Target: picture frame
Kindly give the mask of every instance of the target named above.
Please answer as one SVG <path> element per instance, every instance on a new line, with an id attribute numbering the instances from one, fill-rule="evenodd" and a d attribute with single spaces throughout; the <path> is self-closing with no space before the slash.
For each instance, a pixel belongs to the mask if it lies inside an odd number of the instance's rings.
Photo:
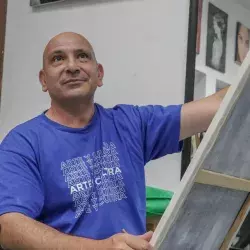
<path id="1" fill-rule="evenodd" d="M 206 61 L 206 66 L 207 66 L 222 73 L 225 73 L 226 63 L 226 53 L 227 41 L 228 19 L 228 14 L 223 11 L 211 3 L 209 3 L 208 10 L 207 33 L 207 38 Z"/>
<path id="2" fill-rule="evenodd" d="M 41 6 L 47 4 L 52 4 L 65 1 L 66 0 L 30 0 L 30 6 L 32 7 L 36 7 Z"/>

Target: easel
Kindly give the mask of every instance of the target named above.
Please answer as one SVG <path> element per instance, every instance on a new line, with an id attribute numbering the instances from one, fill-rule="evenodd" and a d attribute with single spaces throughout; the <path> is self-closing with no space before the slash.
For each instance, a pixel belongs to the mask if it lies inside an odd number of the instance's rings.
<path id="1" fill-rule="evenodd" d="M 250 200 L 248 193 L 250 192 L 250 175 L 248 151 L 250 147 L 250 137 L 249 133 L 250 115 L 248 107 L 250 103 L 249 95 L 250 91 L 250 55 L 249 53 L 239 72 L 238 81 L 231 86 L 208 130 L 199 147 L 195 153 L 191 162 L 180 184 L 179 189 L 173 197 L 168 207 L 162 217 L 156 229 L 151 242 L 155 250 L 172 249 L 178 250 L 187 249 L 192 249 L 196 250 L 203 249 L 224 250 L 229 249 L 234 238 L 249 212 Z"/>

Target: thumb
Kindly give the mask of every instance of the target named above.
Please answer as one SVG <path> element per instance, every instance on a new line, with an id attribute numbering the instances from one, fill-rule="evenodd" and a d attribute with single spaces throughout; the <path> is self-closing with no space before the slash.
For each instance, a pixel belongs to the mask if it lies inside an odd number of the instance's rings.
<path id="1" fill-rule="evenodd" d="M 141 235 L 140 234 L 140 238 L 141 238 L 149 242 L 151 239 L 153 235 L 153 232 L 151 231 L 147 232 L 145 234 Z"/>

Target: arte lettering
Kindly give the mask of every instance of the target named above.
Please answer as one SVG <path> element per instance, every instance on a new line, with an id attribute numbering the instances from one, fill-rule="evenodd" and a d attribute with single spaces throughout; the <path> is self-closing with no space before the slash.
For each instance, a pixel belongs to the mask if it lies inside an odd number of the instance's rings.
<path id="1" fill-rule="evenodd" d="M 93 187 L 93 183 L 92 180 L 89 180 L 73 185 L 70 187 L 71 193 L 72 194 L 76 192 L 85 191 L 92 188 Z M 116 167 L 112 168 L 103 168 L 103 172 L 102 175 L 105 179 L 106 176 L 112 176 L 117 174 L 122 173 L 119 167 Z M 100 186 L 102 182 L 102 179 L 100 177 L 96 177 L 94 181 L 95 185 Z"/>

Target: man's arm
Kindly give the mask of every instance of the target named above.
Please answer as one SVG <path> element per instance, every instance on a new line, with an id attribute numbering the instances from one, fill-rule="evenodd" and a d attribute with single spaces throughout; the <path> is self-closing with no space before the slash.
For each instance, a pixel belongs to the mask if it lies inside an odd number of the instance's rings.
<path id="1" fill-rule="evenodd" d="M 8 213 L 0 216 L 0 244 L 5 249 L 19 250 L 23 249 L 36 250 L 46 249 L 51 250 L 103 250 L 114 249 L 112 250 L 121 249 L 134 249 L 138 250 L 143 249 L 151 249 L 149 242 L 152 236 L 151 232 L 145 234 L 141 236 L 135 236 L 123 233 L 115 235 L 105 240 L 96 240 L 66 235 L 48 226 L 23 215 L 18 213 Z"/>
<path id="2" fill-rule="evenodd" d="M 0 233 L 0 242 L 4 249 L 13 249 L 17 250 L 22 249 L 48 249 L 53 250 L 66 249 L 82 249 L 86 250 L 91 249 L 102 249 L 101 245 L 101 241 L 97 241 L 71 236 L 66 235 L 54 229 L 32 219 L 21 214 L 15 213 L 10 213 L 1 216 L 0 219 L 1 232 Z"/>
<path id="3" fill-rule="evenodd" d="M 201 132 L 203 132 L 207 130 L 219 107 L 224 97 L 227 92 L 229 87 L 227 87 L 212 95 L 207 97 L 200 100 L 190 102 L 183 105 L 181 113 L 181 127 L 180 140 L 182 140 L 186 138 Z"/>

